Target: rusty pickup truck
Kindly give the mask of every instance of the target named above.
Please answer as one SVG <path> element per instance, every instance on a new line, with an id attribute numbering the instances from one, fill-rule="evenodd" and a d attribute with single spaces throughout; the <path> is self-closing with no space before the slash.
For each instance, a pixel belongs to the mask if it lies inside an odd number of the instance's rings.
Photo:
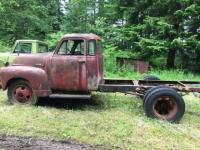
<path id="1" fill-rule="evenodd" d="M 94 34 L 67 34 L 62 37 L 54 52 L 55 53 L 33 54 L 25 56 L 22 55 L 16 58 L 11 66 L 4 67 L 0 69 L 0 84 L 2 89 L 7 91 L 9 101 L 13 104 L 33 105 L 37 103 L 38 98 L 43 97 L 65 98 L 69 97 L 88 98 L 90 93 L 93 91 L 106 92 L 121 92 L 121 93 L 137 95 L 143 97 L 144 109 L 148 117 L 156 118 L 173 122 L 181 119 L 185 111 L 185 104 L 182 95 L 191 92 L 200 92 L 200 82 L 194 81 L 172 81 L 150 80 L 105 79 L 103 76 L 103 57 L 100 37 Z"/>

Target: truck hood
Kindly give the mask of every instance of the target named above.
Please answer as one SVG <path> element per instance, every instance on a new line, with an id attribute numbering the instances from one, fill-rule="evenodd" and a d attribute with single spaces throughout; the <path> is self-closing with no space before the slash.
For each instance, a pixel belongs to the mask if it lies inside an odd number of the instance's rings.
<path id="1" fill-rule="evenodd" d="M 40 67 L 45 66 L 46 62 L 47 62 L 49 57 L 50 57 L 54 54 L 52 52 L 50 53 L 45 53 L 31 54 L 20 56 L 17 57 L 14 61 L 12 65 L 15 66 L 29 66 Z"/>

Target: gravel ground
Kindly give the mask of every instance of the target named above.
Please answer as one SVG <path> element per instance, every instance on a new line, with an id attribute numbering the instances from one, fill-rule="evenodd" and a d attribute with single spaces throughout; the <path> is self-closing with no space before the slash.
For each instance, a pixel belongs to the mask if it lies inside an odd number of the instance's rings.
<path id="1" fill-rule="evenodd" d="M 83 144 L 79 144 L 71 142 L 63 141 L 59 141 L 44 139 L 29 138 L 23 137 L 14 137 L 10 136 L 0 135 L 0 150 L 22 150 L 20 149 L 27 150 L 48 150 L 85 150 L 95 150 L 99 148 L 94 148 L 88 145 Z"/>

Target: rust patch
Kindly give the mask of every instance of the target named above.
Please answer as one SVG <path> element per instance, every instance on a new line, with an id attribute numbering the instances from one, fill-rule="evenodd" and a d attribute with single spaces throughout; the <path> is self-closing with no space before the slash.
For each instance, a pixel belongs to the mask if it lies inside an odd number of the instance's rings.
<path id="1" fill-rule="evenodd" d="M 51 85 L 52 89 L 61 90 L 65 90 L 72 91 L 70 90 L 77 91 L 87 91 L 86 69 L 85 64 L 86 63 L 80 63 L 80 61 L 86 62 L 86 58 L 85 56 L 81 56 L 59 55 L 55 55 L 53 56 L 51 65 L 49 69 L 50 72 L 49 72 L 51 83 Z"/>
<path id="2" fill-rule="evenodd" d="M 173 97 L 165 96 L 161 96 L 157 98 L 156 99 L 153 106 L 153 111 L 156 116 L 161 119 L 166 120 L 173 118 L 177 113 L 178 109 L 178 106 L 176 102 Z"/>

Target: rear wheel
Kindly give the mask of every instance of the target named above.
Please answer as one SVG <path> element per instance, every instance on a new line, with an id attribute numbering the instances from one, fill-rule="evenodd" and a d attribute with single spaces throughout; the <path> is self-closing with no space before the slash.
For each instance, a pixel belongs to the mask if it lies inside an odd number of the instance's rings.
<path id="1" fill-rule="evenodd" d="M 145 76 L 144 76 L 143 80 L 148 81 L 152 80 L 151 81 L 159 80 L 161 79 L 157 77 L 152 75 L 147 75 Z M 149 94 L 149 90 L 150 92 L 152 88 L 153 89 L 152 87 L 151 89 L 147 90 L 147 92 L 145 91 L 144 95 L 140 95 L 141 100 L 142 99 L 145 99 L 145 97 L 147 94 L 148 92 Z M 154 87 L 154 88 L 158 88 L 159 87 Z"/>
<path id="2" fill-rule="evenodd" d="M 143 105 L 145 103 L 146 99 L 146 98 L 149 94 L 150 93 L 155 90 L 161 88 L 166 88 L 166 86 L 155 86 L 157 87 L 153 87 L 146 91 L 146 92 L 143 97 Z"/>
<path id="3" fill-rule="evenodd" d="M 144 80 L 148 81 L 151 80 L 160 80 L 160 78 L 156 76 L 150 75 L 146 75 L 145 77 L 144 75 Z"/>
<path id="4" fill-rule="evenodd" d="M 155 89 L 148 94 L 144 103 L 144 108 L 147 116 L 153 118 L 161 119 L 162 120 L 166 120 L 171 122 L 175 122 L 181 119 L 184 114 L 185 110 L 185 105 L 184 101 L 180 95 L 174 90 L 166 87 L 164 88 L 165 87 L 161 88 Z"/>
<path id="5" fill-rule="evenodd" d="M 33 105 L 37 103 L 37 97 L 33 91 L 30 85 L 27 81 L 22 80 L 19 80 L 15 81 L 13 83 L 9 84 L 8 89 L 8 97 L 9 101 L 13 104 L 32 105 Z"/>

